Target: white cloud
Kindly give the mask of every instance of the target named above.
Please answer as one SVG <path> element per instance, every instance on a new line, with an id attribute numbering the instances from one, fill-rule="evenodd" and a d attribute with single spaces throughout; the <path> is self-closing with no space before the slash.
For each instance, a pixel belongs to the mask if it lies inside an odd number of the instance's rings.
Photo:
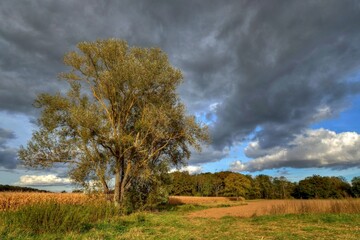
<path id="1" fill-rule="evenodd" d="M 31 186 L 45 186 L 64 185 L 68 185 L 72 183 L 70 179 L 68 178 L 61 178 L 53 174 L 48 174 L 50 175 L 25 175 L 20 177 L 20 181 L 17 183 L 18 185 Z"/>
<path id="2" fill-rule="evenodd" d="M 344 169 L 352 167 L 360 167 L 360 134 L 353 132 L 336 133 L 336 132 L 324 129 L 319 129 L 315 130 L 308 130 L 301 134 L 297 135 L 293 141 L 286 147 L 276 147 L 268 149 L 262 149 L 258 141 L 250 143 L 245 150 L 246 156 L 251 156 L 255 158 L 245 163 L 238 161 L 232 163 L 230 168 L 239 171 L 260 171 L 266 169 L 275 169 L 285 167 L 301 168 L 324 167 L 334 169 Z"/>
<path id="3" fill-rule="evenodd" d="M 200 166 L 189 165 L 184 167 L 183 167 L 179 169 L 175 169 L 175 168 L 170 170 L 170 172 L 181 171 L 181 172 L 185 172 L 186 171 L 190 173 L 188 174 L 196 174 L 201 173 L 202 169 L 202 167 Z"/>
<path id="4" fill-rule="evenodd" d="M 246 166 L 240 161 L 238 160 L 239 161 L 232 162 L 230 165 L 230 170 L 233 171 L 242 171 L 244 170 Z"/>
<path id="5" fill-rule="evenodd" d="M 212 112 L 216 112 L 217 108 L 221 105 L 219 102 L 216 102 L 209 105 L 209 110 Z"/>

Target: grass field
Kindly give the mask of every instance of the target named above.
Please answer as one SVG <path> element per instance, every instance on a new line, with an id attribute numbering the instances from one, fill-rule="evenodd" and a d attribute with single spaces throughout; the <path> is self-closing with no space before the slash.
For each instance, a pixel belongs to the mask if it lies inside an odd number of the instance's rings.
<path id="1" fill-rule="evenodd" d="M 186 196 L 170 196 L 169 199 L 169 204 L 173 205 L 182 204 L 200 204 L 205 205 L 210 204 L 231 204 L 231 203 L 235 204 L 240 203 L 245 200 L 244 198 L 240 197 L 206 197 Z"/>
<path id="2" fill-rule="evenodd" d="M 0 192 L 0 211 L 15 210 L 23 206 L 32 205 L 37 203 L 50 202 L 56 202 L 66 204 L 72 204 L 77 205 L 102 201 L 101 197 L 94 195 L 88 195 L 80 193 L 47 193 L 25 192 Z"/>
<path id="3" fill-rule="evenodd" d="M 0 239 L 360 239 L 360 214 L 359 209 L 360 201 L 354 200 L 328 201 L 330 200 L 294 201 L 247 201 L 238 206 L 229 205 L 227 201 L 209 205 L 200 203 L 196 204 L 174 205 L 164 206 L 164 209 L 157 212 L 140 212 L 125 216 L 119 216 L 112 206 L 89 201 L 79 204 L 49 202 L 30 204 L 13 211 L 8 210 L 0 212 Z M 215 210 L 219 213 L 228 211 L 236 213 L 250 211 L 253 207 L 265 209 L 265 215 L 248 217 L 231 216 L 213 217 L 195 215 L 204 211 Z M 40 199 L 42 194 L 37 193 Z M 206 202 L 206 199 L 198 199 Z"/>

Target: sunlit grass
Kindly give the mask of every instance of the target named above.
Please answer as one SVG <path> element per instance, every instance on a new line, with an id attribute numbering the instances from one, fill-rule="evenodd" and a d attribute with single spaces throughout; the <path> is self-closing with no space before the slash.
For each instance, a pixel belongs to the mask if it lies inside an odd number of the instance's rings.
<path id="1" fill-rule="evenodd" d="M 284 200 L 279 203 L 281 204 L 276 204 L 266 207 L 262 208 L 262 215 L 289 214 L 289 213 L 296 214 L 322 213 L 343 214 L 360 214 L 360 199 L 344 199 L 342 200 Z"/>
<path id="2" fill-rule="evenodd" d="M 22 206 L 26 206 L 36 204 L 47 202 L 55 202 L 63 204 L 67 204 L 78 205 L 89 203 L 102 202 L 105 200 L 104 196 L 91 194 L 93 195 L 78 193 L 47 193 L 25 192 L 0 192 L 0 211 L 15 210 L 22 207 Z"/>
<path id="3" fill-rule="evenodd" d="M 320 213 L 310 209 L 318 209 L 316 202 L 305 201 L 306 207 L 298 208 L 302 211 L 295 214 L 282 213 L 292 206 L 290 202 L 276 209 L 269 208 L 271 215 L 253 217 L 251 218 L 225 217 L 218 219 L 189 217 L 189 213 L 211 207 L 200 205 L 190 205 L 168 206 L 157 212 L 140 212 L 125 216 L 120 214 L 110 205 L 98 205 L 89 203 L 82 205 L 51 203 L 46 203 L 28 206 L 15 211 L 0 212 L 0 239 L 176 239 L 279 239 L 360 239 L 360 213 L 338 213 L 342 202 L 335 202 L 331 205 L 333 213 Z M 343 205 L 348 212 L 353 202 L 349 201 Z M 318 205 L 324 205 L 325 201 L 319 201 Z M 229 207 L 226 203 L 223 207 Z M 304 210 L 313 211 L 309 213 Z"/>

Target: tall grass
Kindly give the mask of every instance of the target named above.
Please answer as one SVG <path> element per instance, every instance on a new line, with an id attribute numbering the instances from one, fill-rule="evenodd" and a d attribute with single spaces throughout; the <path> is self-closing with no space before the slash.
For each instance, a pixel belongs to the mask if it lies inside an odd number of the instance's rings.
<path id="1" fill-rule="evenodd" d="M 53 201 L 54 202 L 65 204 L 79 205 L 84 204 L 104 201 L 104 196 L 93 195 L 89 194 L 75 193 L 46 193 L 12 192 L 2 192 L 0 195 L 0 211 L 16 210 L 24 206 Z"/>
<path id="2" fill-rule="evenodd" d="M 274 204 L 268 207 L 261 209 L 262 215 L 288 214 L 313 214 L 320 213 L 343 214 L 360 214 L 360 199 L 344 199 L 342 200 L 291 200 L 279 202 L 278 204 Z"/>
<path id="3" fill-rule="evenodd" d="M 242 197 L 208 197 L 188 196 L 169 196 L 168 203 L 172 205 L 191 204 L 211 204 L 222 203 L 227 202 L 225 203 L 232 202 L 240 202 L 246 200 Z"/>
<path id="4" fill-rule="evenodd" d="M 0 223 L 9 231 L 19 231 L 31 234 L 51 233 L 74 232 L 83 232 L 89 230 L 93 224 L 101 220 L 109 219 L 120 214 L 120 211 L 111 204 L 86 204 L 82 205 L 64 204 L 52 201 L 54 202 L 46 202 L 25 206 L 15 211 L 9 211 L 0 213 Z"/>

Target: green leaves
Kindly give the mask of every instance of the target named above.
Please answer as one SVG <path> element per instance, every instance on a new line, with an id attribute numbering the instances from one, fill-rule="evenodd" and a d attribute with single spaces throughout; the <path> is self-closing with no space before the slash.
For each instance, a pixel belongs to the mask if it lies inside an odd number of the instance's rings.
<path id="1" fill-rule="evenodd" d="M 185 108 L 179 100 L 176 90 L 182 80 L 182 73 L 170 64 L 166 54 L 157 48 L 147 48 L 129 47 L 125 41 L 112 39 L 89 42 L 82 42 L 78 44 L 78 50 L 65 54 L 64 63 L 71 68 L 68 73 L 61 73 L 60 78 L 66 80 L 70 85 L 70 89 L 65 97 L 59 93 L 54 95 L 40 94 L 35 105 L 43 110 L 39 120 L 39 131 L 35 132 L 32 139 L 27 148 L 21 148 L 20 157 L 27 166 L 50 166 L 55 162 L 71 163 L 70 167 L 73 178 L 78 182 L 83 183 L 89 178 L 94 176 L 103 183 L 103 188 L 107 189 L 106 179 L 110 179 L 115 173 L 115 200 L 119 202 L 131 185 L 143 179 L 141 175 L 162 174 L 158 170 L 160 165 L 179 165 L 183 163 L 185 158 L 190 158 L 190 145 L 199 151 L 202 143 L 208 140 L 207 128 L 196 122 L 194 117 L 186 115 Z"/>

